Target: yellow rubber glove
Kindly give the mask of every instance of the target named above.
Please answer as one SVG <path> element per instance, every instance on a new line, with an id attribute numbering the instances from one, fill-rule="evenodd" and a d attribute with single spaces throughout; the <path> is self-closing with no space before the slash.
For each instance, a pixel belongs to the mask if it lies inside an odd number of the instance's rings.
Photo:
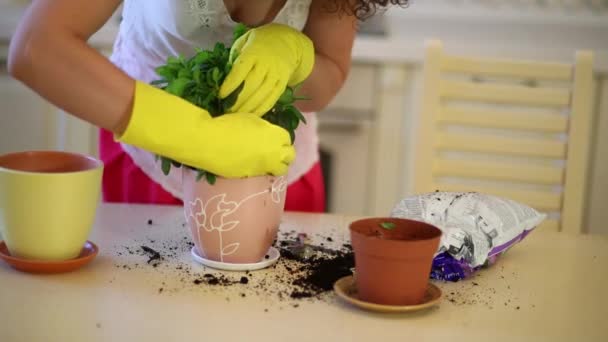
<path id="1" fill-rule="evenodd" d="M 288 86 L 294 86 L 304 81 L 311 74 L 314 64 L 314 47 L 312 41 L 304 34 L 288 26 L 274 23 L 251 29 L 235 41 L 231 49 L 230 61 L 237 56 L 229 73 L 222 84 L 219 94 L 221 98 L 225 98 L 244 82 L 244 86 L 230 112 L 241 112 L 254 113 L 261 116 L 270 110 Z"/>
<path id="2" fill-rule="evenodd" d="M 206 111 L 180 98 L 145 83 L 137 81 L 133 108 L 130 120 L 125 131 L 117 140 L 175 160 L 184 164 L 211 172 L 219 176 L 230 178 L 248 177 L 268 174 L 282 175 L 287 173 L 288 165 L 293 161 L 295 154 L 288 132 L 279 126 L 273 125 L 254 114 L 248 113 L 227 114 L 214 118 Z"/>

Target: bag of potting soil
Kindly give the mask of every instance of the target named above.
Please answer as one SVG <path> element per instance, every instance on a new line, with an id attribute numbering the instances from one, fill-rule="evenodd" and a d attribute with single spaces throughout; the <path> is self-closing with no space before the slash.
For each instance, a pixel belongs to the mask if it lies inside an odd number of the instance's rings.
<path id="1" fill-rule="evenodd" d="M 472 192 L 468 193 L 442 192 L 438 191 L 404 198 L 396 204 L 391 213 L 392 217 L 404 218 L 421 221 L 431 224 L 441 229 L 443 233 L 440 244 L 433 261 L 431 278 L 440 280 L 455 281 L 467 278 L 480 268 L 494 264 L 498 257 L 523 239 L 545 219 L 546 215 L 526 205 L 511 200 L 485 194 Z"/>

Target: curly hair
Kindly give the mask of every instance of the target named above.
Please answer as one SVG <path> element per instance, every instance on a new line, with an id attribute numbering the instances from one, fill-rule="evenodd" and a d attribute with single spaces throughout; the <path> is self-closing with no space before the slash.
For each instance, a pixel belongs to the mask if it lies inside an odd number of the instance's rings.
<path id="1" fill-rule="evenodd" d="M 409 5 L 409 0 L 331 0 L 334 6 L 334 10 L 338 10 L 344 13 L 355 16 L 359 20 L 363 21 L 375 15 L 378 10 L 392 5 L 404 7 Z"/>

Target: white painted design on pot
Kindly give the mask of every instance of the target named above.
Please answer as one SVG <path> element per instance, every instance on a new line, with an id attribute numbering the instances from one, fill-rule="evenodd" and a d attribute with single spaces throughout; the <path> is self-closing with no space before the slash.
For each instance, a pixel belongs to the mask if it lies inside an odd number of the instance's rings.
<path id="1" fill-rule="evenodd" d="M 226 193 L 219 194 L 212 197 L 205 203 L 199 196 L 195 200 L 189 202 L 186 219 L 192 218 L 196 224 L 198 241 L 201 241 L 201 229 L 210 232 L 217 231 L 219 235 L 220 261 L 224 262 L 224 257 L 233 254 L 238 250 L 240 243 L 236 242 L 223 246 L 222 233 L 235 229 L 240 224 L 240 220 L 224 221 L 228 215 L 232 214 L 238 210 L 243 203 L 258 196 L 270 193 L 272 201 L 276 203 L 280 203 L 282 195 L 287 190 L 287 181 L 285 176 L 276 178 L 269 189 L 252 194 L 239 201 L 226 201 Z"/>

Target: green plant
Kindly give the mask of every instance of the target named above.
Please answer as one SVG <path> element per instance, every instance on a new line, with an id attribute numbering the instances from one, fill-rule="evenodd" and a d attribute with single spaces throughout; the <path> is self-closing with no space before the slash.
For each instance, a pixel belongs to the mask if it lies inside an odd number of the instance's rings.
<path id="1" fill-rule="evenodd" d="M 394 223 L 390 222 L 383 222 L 379 224 L 382 228 L 387 230 L 391 230 L 395 229 L 396 225 Z"/>
<path id="2" fill-rule="evenodd" d="M 196 53 L 188 59 L 181 56 L 170 56 L 167 60 L 166 64 L 158 67 L 155 71 L 161 78 L 150 83 L 166 91 L 208 111 L 213 118 L 225 114 L 236 101 L 244 85 L 243 83 L 232 93 L 224 99 L 219 98 L 219 89 L 231 69 L 233 60 L 237 58 L 236 54 L 230 57 L 230 47 L 217 42 L 212 50 L 195 49 Z M 295 132 L 300 122 L 306 123 L 304 116 L 294 105 L 295 101 L 306 99 L 295 95 L 299 86 L 287 87 L 271 110 L 264 114 L 262 118 L 287 130 L 293 143 L 295 139 Z M 166 157 L 157 155 L 156 159 L 161 161 L 161 168 L 165 176 L 169 174 L 171 167 L 182 167 L 181 163 Z M 197 181 L 204 177 L 210 185 L 216 182 L 216 174 L 186 165 L 182 165 L 197 172 Z M 233 42 L 249 30 L 245 25 L 240 24 L 233 30 Z"/>

